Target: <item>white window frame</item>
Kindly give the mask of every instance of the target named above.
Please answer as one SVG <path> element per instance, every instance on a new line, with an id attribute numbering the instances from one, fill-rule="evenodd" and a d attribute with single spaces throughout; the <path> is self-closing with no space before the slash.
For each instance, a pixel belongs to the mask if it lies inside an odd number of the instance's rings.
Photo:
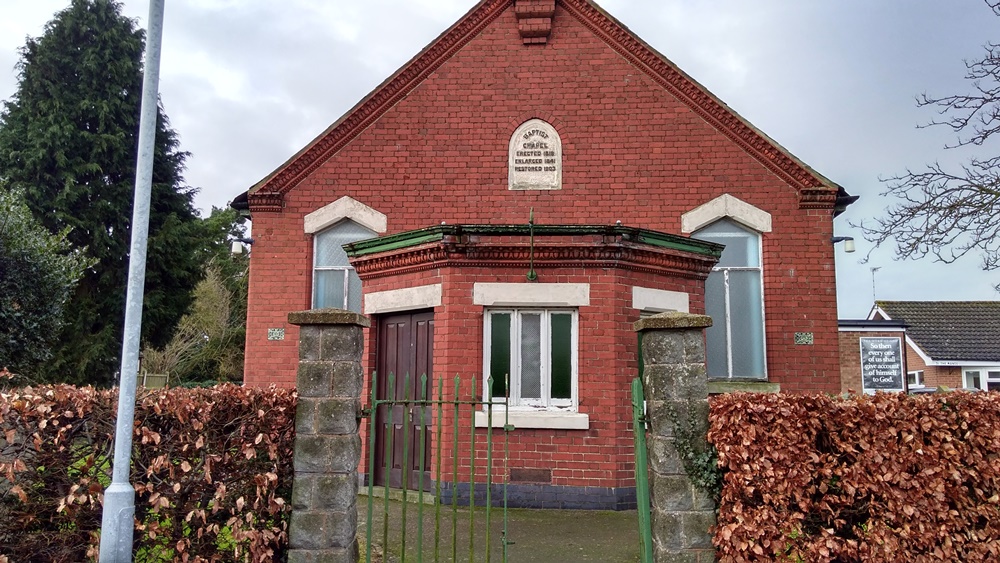
<path id="1" fill-rule="evenodd" d="M 314 259 L 313 276 L 313 288 L 317 282 L 317 272 L 328 271 L 341 271 L 344 279 L 344 298 L 339 308 L 347 310 L 347 303 L 349 296 L 349 285 L 351 280 L 349 274 L 354 268 L 350 267 L 342 267 L 338 266 L 326 267 L 321 267 L 315 266 L 315 261 Z M 312 298 L 312 307 L 317 308 L 315 289 Z M 326 307 L 331 307 L 333 304 L 325 304 Z M 315 253 L 315 241 L 314 243 L 314 255 Z"/>
<path id="2" fill-rule="evenodd" d="M 348 218 L 329 225 L 320 231 L 314 232 L 312 237 L 313 253 L 311 280 L 310 302 L 312 308 L 319 308 L 316 298 L 317 272 L 335 271 L 343 272 L 343 301 L 338 305 L 340 309 L 349 310 L 350 289 L 352 280 L 350 274 L 356 270 L 351 266 L 317 266 L 319 256 L 318 247 L 320 238 L 327 232 L 346 221 L 349 221 L 369 230 L 368 226 Z M 364 296 L 362 292 L 361 308 L 356 312 L 360 313 L 364 305 Z M 336 304 L 326 303 L 323 307 L 336 307 Z M 361 285 L 356 288 L 361 291 Z M 364 240 L 362 237 L 355 240 Z"/>
<path id="3" fill-rule="evenodd" d="M 572 308 L 530 307 L 504 307 L 500 308 L 488 308 L 484 311 L 483 384 L 482 391 L 483 401 L 488 400 L 490 371 L 490 360 L 492 356 L 492 328 L 491 315 L 499 313 L 511 314 L 510 342 L 511 354 L 510 365 L 513 373 L 519 373 L 520 359 L 518 355 L 521 313 L 542 313 L 541 334 L 541 399 L 520 400 L 520 377 L 516 377 L 512 373 L 509 385 L 509 394 L 508 411 L 529 410 L 577 412 L 579 402 L 578 386 L 579 366 L 579 310 Z M 551 380 L 550 369 L 551 317 L 552 313 L 571 314 L 570 326 L 571 350 L 570 360 L 571 368 L 571 399 L 552 399 L 549 395 Z M 493 398 L 494 402 L 502 402 L 503 398 Z"/>
<path id="4" fill-rule="evenodd" d="M 763 237 L 761 232 L 751 228 L 732 217 L 722 217 L 718 220 L 727 220 L 755 236 L 757 248 L 759 266 L 743 266 L 713 267 L 712 272 L 723 272 L 723 277 L 725 316 L 724 321 L 726 330 L 727 354 L 727 368 L 726 379 L 739 378 L 756 379 L 766 381 L 768 377 L 766 314 L 764 295 L 766 291 L 763 274 L 764 266 Z M 733 357 L 731 311 L 731 301 L 729 285 L 729 275 L 730 271 L 754 271 L 759 273 L 760 281 L 761 340 L 763 367 L 762 375 L 733 374 Z M 698 232 L 693 232 L 692 237 L 697 238 Z M 701 225 L 698 230 L 704 228 L 710 225 Z M 705 299 L 709 298 L 706 291 Z"/>
<path id="5" fill-rule="evenodd" d="M 994 383 L 1000 385 L 1000 367 L 996 366 L 968 366 L 962 368 L 962 384 L 964 389 L 977 389 L 985 391 L 989 391 L 989 384 Z M 970 372 L 978 372 L 979 382 L 979 386 L 970 385 Z"/>
<path id="6" fill-rule="evenodd" d="M 924 370 L 908 371 L 907 374 L 907 384 L 909 388 L 919 388 L 925 386 L 925 381 Z M 910 383 L 911 376 L 913 376 L 913 383 Z"/>

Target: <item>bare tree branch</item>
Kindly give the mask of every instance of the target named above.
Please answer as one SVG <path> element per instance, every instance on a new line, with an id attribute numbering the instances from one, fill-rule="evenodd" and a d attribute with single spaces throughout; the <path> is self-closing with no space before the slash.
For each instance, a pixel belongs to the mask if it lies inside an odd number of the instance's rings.
<path id="1" fill-rule="evenodd" d="M 862 230 L 863 236 L 877 247 L 892 241 L 898 258 L 915 259 L 931 256 L 936 262 L 951 263 L 970 253 L 981 254 L 983 270 L 1000 269 L 1000 155 L 983 157 L 973 157 L 955 170 L 947 170 L 936 162 L 919 171 L 908 170 L 904 173 L 881 179 L 886 188 L 879 195 L 894 203 L 888 205 L 883 216 L 850 224 Z M 917 97 L 918 106 L 935 106 L 940 118 L 922 126 L 943 125 L 951 128 L 958 136 L 956 143 L 944 147 L 982 146 L 1000 131 L 1000 43 L 987 43 L 982 59 L 964 62 L 968 70 L 966 77 L 973 85 L 970 93 L 939 97 L 923 95 Z M 983 0 L 995 14 L 1000 16 L 1000 0 Z"/>
<path id="2" fill-rule="evenodd" d="M 960 135 L 955 145 L 948 146 L 980 145 L 1000 130 L 1000 44 L 989 43 L 984 46 L 985 52 L 980 60 L 964 61 L 967 68 L 966 79 L 972 82 L 972 93 L 935 97 L 923 94 L 917 97 L 917 106 L 936 106 L 940 118 L 918 128 L 940 125 L 947 126 Z M 993 10 L 1000 10 L 1000 0 L 994 0 L 999 6 Z"/>
<path id="3" fill-rule="evenodd" d="M 887 208 L 885 216 L 854 224 L 861 229 L 865 238 L 879 246 L 891 240 L 895 242 L 897 257 L 916 259 L 930 255 L 937 261 L 950 263 L 974 250 L 982 252 L 984 269 L 993 270 L 1000 265 L 1000 156 L 983 160 L 973 159 L 956 174 L 947 172 L 937 163 L 928 166 L 927 170 L 919 172 L 908 171 L 902 175 L 884 179 L 887 187 L 879 196 L 901 201 Z"/>

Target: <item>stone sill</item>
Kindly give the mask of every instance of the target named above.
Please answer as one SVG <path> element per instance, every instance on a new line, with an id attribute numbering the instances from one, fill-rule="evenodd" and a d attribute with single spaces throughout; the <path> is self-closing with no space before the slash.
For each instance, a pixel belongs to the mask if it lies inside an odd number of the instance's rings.
<path id="1" fill-rule="evenodd" d="M 562 411 L 543 411 L 537 410 L 525 411 L 509 410 L 507 416 L 507 422 L 513 426 L 515 430 L 532 428 L 547 429 L 589 430 L 589 415 L 585 413 Z M 474 413 L 474 423 L 476 428 L 486 428 L 489 421 L 486 412 L 478 410 Z M 504 413 L 502 409 L 494 409 L 491 422 L 493 428 L 502 428 L 504 424 Z"/>
<path id="2" fill-rule="evenodd" d="M 780 384 L 764 381 L 715 379 L 708 381 L 708 391 L 710 395 L 732 393 L 736 392 L 759 393 L 780 393 Z"/>

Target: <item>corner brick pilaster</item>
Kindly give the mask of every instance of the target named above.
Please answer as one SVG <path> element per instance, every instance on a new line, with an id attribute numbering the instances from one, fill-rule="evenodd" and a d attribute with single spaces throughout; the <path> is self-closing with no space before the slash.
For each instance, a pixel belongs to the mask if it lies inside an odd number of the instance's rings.
<path id="1" fill-rule="evenodd" d="M 357 529 L 357 470 L 361 454 L 359 423 L 361 413 L 363 328 L 369 326 L 368 319 L 356 313 L 334 308 L 288 313 L 289 323 L 300 326 L 297 386 L 299 397 L 297 409 L 291 520 L 289 532 L 289 563 L 354 563 L 358 560 Z"/>

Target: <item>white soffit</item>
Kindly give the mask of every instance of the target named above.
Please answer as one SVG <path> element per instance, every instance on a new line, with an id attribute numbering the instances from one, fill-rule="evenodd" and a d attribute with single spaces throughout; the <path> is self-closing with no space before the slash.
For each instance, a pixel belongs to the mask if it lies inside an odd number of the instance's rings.
<path id="1" fill-rule="evenodd" d="M 475 305 L 492 306 L 590 306 L 590 289 L 589 284 L 571 283 L 475 283 L 473 290 L 473 301 Z"/>
<path id="2" fill-rule="evenodd" d="M 387 229 L 387 217 L 378 211 L 348 196 L 343 196 L 337 200 L 306 215 L 304 219 L 304 233 L 309 234 L 314 234 L 344 219 L 349 219 L 377 233 L 385 233 Z"/>
<path id="3" fill-rule="evenodd" d="M 641 311 L 647 311 L 659 313 L 663 312 L 674 311 L 689 313 L 689 293 L 655 289 L 635 286 L 632 289 L 632 307 Z"/>
<path id="4" fill-rule="evenodd" d="M 772 231 L 772 221 L 769 213 L 728 194 L 724 194 L 705 203 L 682 215 L 681 220 L 681 232 L 686 233 L 692 233 L 722 218 L 729 218 L 749 228 L 762 233 Z"/>
<path id="5" fill-rule="evenodd" d="M 364 294 L 364 314 L 377 314 L 437 307 L 442 304 L 442 284 L 434 284 L 400 289 L 368 293 Z"/>

